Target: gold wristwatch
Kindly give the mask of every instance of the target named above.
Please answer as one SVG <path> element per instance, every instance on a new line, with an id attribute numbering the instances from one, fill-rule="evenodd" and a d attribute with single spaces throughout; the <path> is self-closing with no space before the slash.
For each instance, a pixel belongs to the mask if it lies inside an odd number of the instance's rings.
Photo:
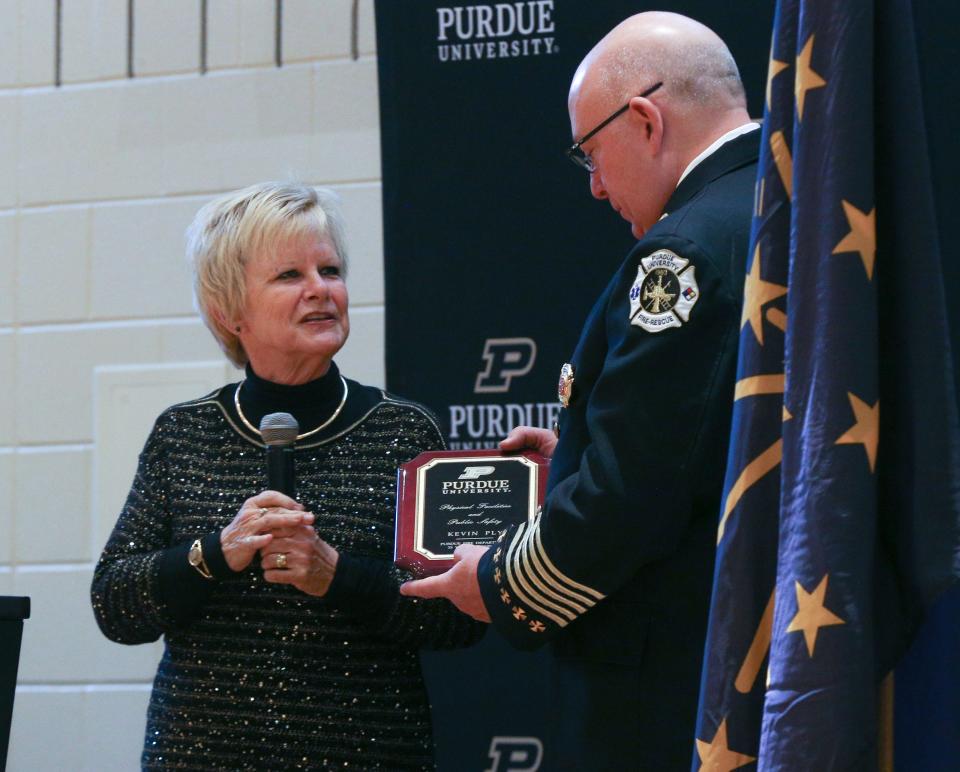
<path id="1" fill-rule="evenodd" d="M 212 573 L 204 560 L 201 541 L 200 539 L 196 539 L 192 544 L 188 554 L 188 562 L 194 568 L 206 579 L 213 579 Z"/>

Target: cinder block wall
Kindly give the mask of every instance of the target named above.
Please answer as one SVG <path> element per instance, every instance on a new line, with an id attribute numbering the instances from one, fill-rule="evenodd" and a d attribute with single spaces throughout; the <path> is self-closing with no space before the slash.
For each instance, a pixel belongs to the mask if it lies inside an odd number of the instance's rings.
<path id="1" fill-rule="evenodd" d="M 101 637 L 89 609 L 88 590 L 93 566 L 129 485 L 137 451 L 159 408 L 235 377 L 193 311 L 182 234 L 197 208 L 219 192 L 267 179 L 292 178 L 333 187 L 342 196 L 351 247 L 351 338 L 337 362 L 353 378 L 382 386 L 384 378 L 381 198 L 373 0 L 309 0 L 0 0 L 0 395 L 0 594 L 30 595 L 34 612 L 26 623 L 8 766 L 9 770 L 137 770 L 146 702 L 161 644 L 124 648 Z"/>

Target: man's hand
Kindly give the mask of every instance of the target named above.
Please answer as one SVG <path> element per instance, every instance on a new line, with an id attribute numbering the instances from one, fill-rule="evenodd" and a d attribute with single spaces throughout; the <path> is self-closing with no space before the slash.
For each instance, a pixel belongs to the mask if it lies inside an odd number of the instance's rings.
<path id="1" fill-rule="evenodd" d="M 547 458 L 551 458 L 557 443 L 557 438 L 552 430 L 526 426 L 516 426 L 505 439 L 500 442 L 500 449 L 506 451 L 529 449 L 535 450 Z"/>
<path id="2" fill-rule="evenodd" d="M 471 544 L 465 544 L 456 548 L 454 556 L 457 561 L 453 567 L 443 574 L 405 583 L 400 588 L 400 594 L 430 599 L 442 597 L 451 601 L 458 609 L 477 620 L 489 623 L 491 620 L 482 600 L 477 575 L 477 564 L 488 548 Z"/>

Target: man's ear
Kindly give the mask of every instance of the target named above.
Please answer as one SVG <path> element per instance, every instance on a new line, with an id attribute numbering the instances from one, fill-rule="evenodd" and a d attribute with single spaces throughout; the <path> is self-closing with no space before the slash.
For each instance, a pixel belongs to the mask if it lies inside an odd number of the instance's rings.
<path id="1" fill-rule="evenodd" d="M 630 100 L 628 113 L 630 117 L 642 131 L 644 136 L 651 145 L 651 150 L 654 154 L 658 153 L 663 141 L 664 116 L 659 107 L 648 98 L 636 96 Z"/>

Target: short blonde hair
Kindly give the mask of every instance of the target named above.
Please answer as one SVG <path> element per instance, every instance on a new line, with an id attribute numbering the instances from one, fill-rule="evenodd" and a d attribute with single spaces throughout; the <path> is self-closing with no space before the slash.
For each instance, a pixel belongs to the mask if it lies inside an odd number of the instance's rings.
<path id="1" fill-rule="evenodd" d="M 230 321 L 242 314 L 245 298 L 245 267 L 249 260 L 267 250 L 278 250 L 292 238 L 312 233 L 329 238 L 342 264 L 342 275 L 346 277 L 347 257 L 343 221 L 337 196 L 330 190 L 293 183 L 266 182 L 220 196 L 201 208 L 186 232 L 186 255 L 193 268 L 195 302 L 200 315 L 230 361 L 240 368 L 249 360 Z"/>

